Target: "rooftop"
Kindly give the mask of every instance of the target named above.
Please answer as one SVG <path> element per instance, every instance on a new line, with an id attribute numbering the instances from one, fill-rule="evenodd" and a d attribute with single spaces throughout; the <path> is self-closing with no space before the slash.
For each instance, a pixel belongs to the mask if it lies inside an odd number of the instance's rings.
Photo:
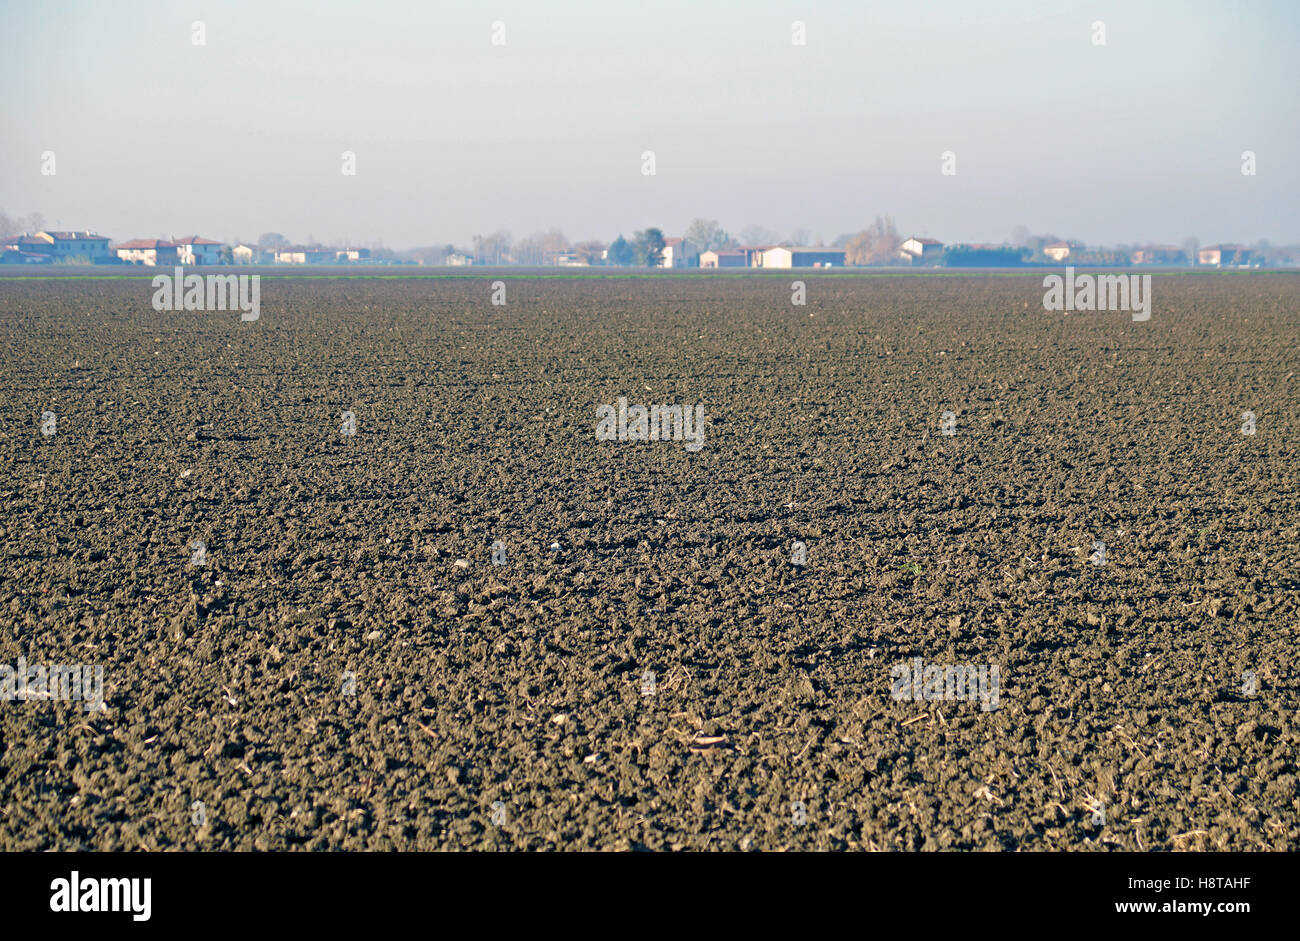
<path id="1" fill-rule="evenodd" d="M 153 249 L 169 247 L 175 247 L 175 243 L 169 241 L 157 239 L 134 239 L 126 242 L 118 243 L 115 247 L 116 249 L 137 250 Z"/>
<path id="2" fill-rule="evenodd" d="M 110 240 L 106 237 L 94 234 L 88 231 L 79 232 L 67 231 L 45 231 L 37 234 L 45 236 L 58 241 L 85 241 L 90 240 L 108 242 Z"/>

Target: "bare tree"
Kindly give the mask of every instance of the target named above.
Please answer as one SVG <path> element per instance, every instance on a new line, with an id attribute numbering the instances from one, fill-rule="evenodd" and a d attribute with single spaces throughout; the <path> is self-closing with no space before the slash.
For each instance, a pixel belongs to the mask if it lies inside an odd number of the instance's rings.
<path id="1" fill-rule="evenodd" d="M 516 263 L 528 266 L 537 266 L 543 263 L 544 250 L 542 241 L 543 235 L 539 233 L 524 238 L 514 243 L 511 254 Z"/>
<path id="2" fill-rule="evenodd" d="M 846 244 L 846 264 L 855 265 L 867 265 L 888 263 L 896 258 L 901 241 L 891 217 L 878 217 L 871 226 L 850 238 Z"/>
<path id="3" fill-rule="evenodd" d="M 555 254 L 569 250 L 570 246 L 569 240 L 557 229 L 536 233 L 514 244 L 510 254 L 516 264 L 536 266 L 546 264 L 554 258 Z"/>
<path id="4" fill-rule="evenodd" d="M 552 229 L 541 235 L 541 242 L 545 253 L 555 253 L 568 251 L 572 245 L 563 232 L 557 229 Z"/>
<path id="5" fill-rule="evenodd" d="M 475 264 L 484 264 L 499 265 L 510 258 L 511 251 L 511 242 L 510 233 L 505 230 L 499 230 L 490 236 L 475 236 Z"/>
<path id="6" fill-rule="evenodd" d="M 580 259 L 588 265 L 596 265 L 602 262 L 602 255 L 606 247 L 603 242 L 596 240 L 589 240 L 578 243 L 574 248 Z"/>
<path id="7" fill-rule="evenodd" d="M 38 212 L 34 212 L 27 216 L 10 217 L 0 210 L 0 236 L 11 236 L 38 232 L 44 230 L 45 222 L 43 215 Z"/>
<path id="8" fill-rule="evenodd" d="M 717 221 L 701 218 L 696 218 L 685 231 L 685 239 L 691 243 L 701 252 L 711 250 L 725 249 L 734 247 L 738 243 L 731 235 L 721 228 Z"/>
<path id="9" fill-rule="evenodd" d="M 754 246 L 769 246 L 777 244 L 780 240 L 780 236 L 771 230 L 761 225 L 749 225 L 740 231 L 740 239 L 743 244 Z"/>

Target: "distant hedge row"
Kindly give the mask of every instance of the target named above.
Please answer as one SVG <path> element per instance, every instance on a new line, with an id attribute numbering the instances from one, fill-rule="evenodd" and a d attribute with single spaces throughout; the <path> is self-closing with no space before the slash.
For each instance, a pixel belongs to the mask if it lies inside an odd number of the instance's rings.
<path id="1" fill-rule="evenodd" d="M 941 264 L 950 267 L 1007 267 L 1020 266 L 1028 260 L 1030 253 L 1028 249 L 1001 248 L 976 248 L 959 244 L 945 249 Z"/>

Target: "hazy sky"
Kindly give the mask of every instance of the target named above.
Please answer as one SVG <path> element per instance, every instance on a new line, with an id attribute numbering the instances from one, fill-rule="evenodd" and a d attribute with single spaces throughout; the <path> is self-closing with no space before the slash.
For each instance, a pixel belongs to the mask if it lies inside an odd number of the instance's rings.
<path id="1" fill-rule="evenodd" d="M 558 226 L 572 239 L 613 237 L 651 224 L 678 235 L 694 216 L 714 217 L 734 233 L 751 223 L 830 239 L 892 213 L 900 230 L 955 241 L 1003 241 L 1016 225 L 1088 242 L 1300 241 L 1300 2 L 819 2 L 812 0 L 472 3 L 300 2 L 5 2 L 0 12 L 0 208 L 12 216 L 41 211 L 50 225 L 92 229 L 116 239 L 196 233 L 226 240 L 278 230 L 293 240 L 384 242 L 392 248 L 458 242 L 504 227 L 517 237 Z M 1257 153 L 1257 176 L 1240 173 L 1244 150 Z M 956 152 L 956 176 L 940 174 L 942 152 Z M 356 176 L 342 175 L 342 151 L 356 152 Z M 807 45 L 791 44 L 795 20 L 806 23 Z M 656 176 L 641 174 L 645 150 L 656 153 Z M 205 23 L 206 47 L 192 44 L 192 22 Z M 55 152 L 56 175 L 40 173 L 44 151 Z M 494 20 L 505 23 L 505 46 L 491 44 Z M 1106 46 L 1092 44 L 1095 21 L 1104 21 Z"/>

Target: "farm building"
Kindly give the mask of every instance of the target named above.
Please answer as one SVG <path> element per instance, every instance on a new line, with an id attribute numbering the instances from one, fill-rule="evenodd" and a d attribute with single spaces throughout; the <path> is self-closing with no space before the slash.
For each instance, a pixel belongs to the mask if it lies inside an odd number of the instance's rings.
<path id="1" fill-rule="evenodd" d="M 745 255 L 745 267 L 762 267 L 762 253 L 772 248 L 779 247 L 775 245 L 743 245 L 735 249 Z"/>
<path id="2" fill-rule="evenodd" d="M 0 249 L 0 264 L 51 264 L 51 255 L 6 249 Z"/>
<path id="3" fill-rule="evenodd" d="M 337 260 L 336 250 L 319 246 L 290 246 L 274 251 L 274 261 L 278 264 L 329 264 Z"/>
<path id="4" fill-rule="evenodd" d="M 30 240 L 34 237 L 26 236 L 11 236 L 0 238 L 0 264 L 48 264 L 52 262 L 52 254 L 35 250 Z"/>
<path id="5" fill-rule="evenodd" d="M 1199 250 L 1198 257 L 1199 264 L 1218 266 L 1245 265 L 1249 264 L 1253 254 L 1252 250 L 1240 245 L 1233 244 L 1211 245 Z"/>
<path id="6" fill-rule="evenodd" d="M 44 240 L 30 235 L 16 235 L 0 238 L 0 250 L 7 254 L 7 263 L 50 263 L 53 259 L 53 255 L 50 249 L 50 244 Z"/>
<path id="7" fill-rule="evenodd" d="M 66 259 L 87 259 L 93 262 L 103 262 L 111 259 L 112 255 L 109 250 L 109 239 L 89 232 L 55 232 L 41 231 L 32 236 L 21 236 L 18 250 L 29 253 L 50 255 L 52 263 L 58 263 Z"/>
<path id="8" fill-rule="evenodd" d="M 358 262 L 370 260 L 370 250 L 363 248 L 344 248 L 336 251 L 335 256 L 337 261 L 342 262 Z"/>
<path id="9" fill-rule="evenodd" d="M 1082 243 L 1062 241 L 1046 244 L 1043 248 L 1043 254 L 1057 262 L 1061 262 L 1068 258 L 1072 252 L 1079 252 L 1085 247 Z"/>
<path id="10" fill-rule="evenodd" d="M 699 255 L 699 267 L 704 268 L 715 268 L 748 267 L 750 262 L 750 256 L 747 252 L 740 250 L 708 250 Z"/>
<path id="11" fill-rule="evenodd" d="M 586 267 L 588 263 L 580 252 L 573 250 L 560 250 L 562 251 L 545 252 L 544 257 L 544 262 L 547 266 L 568 267 Z"/>
<path id="12" fill-rule="evenodd" d="M 235 264 L 267 264 L 272 262 L 274 257 L 273 251 L 265 250 L 253 243 L 239 242 L 232 247 L 232 257 Z"/>
<path id="13" fill-rule="evenodd" d="M 943 253 L 943 243 L 935 239 L 912 236 L 902 242 L 900 249 L 905 261 L 915 264 L 923 264 L 929 262 L 937 263 Z"/>
<path id="14" fill-rule="evenodd" d="M 660 267 L 671 268 L 698 267 L 699 253 L 693 244 L 683 238 L 674 237 L 666 239 L 660 262 Z"/>
<path id="15" fill-rule="evenodd" d="M 176 244 L 170 241 L 157 239 L 135 239 L 116 245 L 114 251 L 120 260 L 127 263 L 154 266 L 162 265 L 173 266 L 179 263 L 179 254 Z"/>
<path id="16" fill-rule="evenodd" d="M 805 248 L 777 246 L 762 252 L 761 268 L 809 268 L 843 266 L 845 262 L 845 253 L 844 249 Z"/>
<path id="17" fill-rule="evenodd" d="M 1187 263 L 1187 254 L 1182 250 L 1173 246 L 1149 246 L 1133 250 L 1131 257 L 1134 265 L 1181 265 Z"/>

